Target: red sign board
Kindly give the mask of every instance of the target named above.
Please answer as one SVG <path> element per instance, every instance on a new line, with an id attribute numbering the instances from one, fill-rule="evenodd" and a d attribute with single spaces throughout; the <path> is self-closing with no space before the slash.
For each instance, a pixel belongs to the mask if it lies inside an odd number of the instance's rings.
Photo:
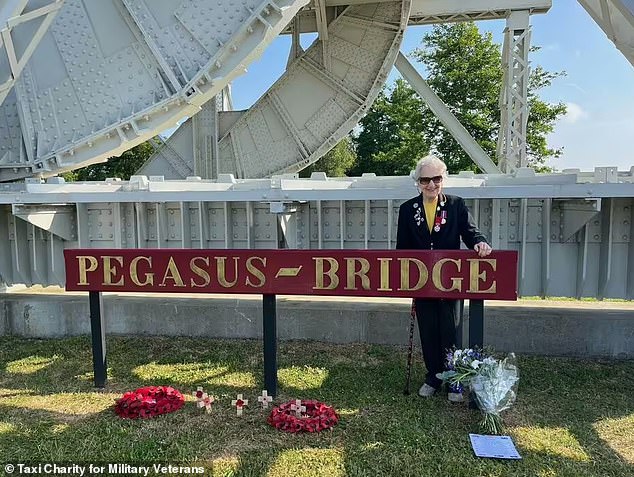
<path id="1" fill-rule="evenodd" d="M 64 251 L 66 270 L 66 291 L 217 293 L 305 295 L 333 295 L 486 299 L 513 300 L 517 299 L 517 251 L 496 251 L 482 259 L 474 251 L 422 250 L 245 250 L 165 249 L 75 249 Z"/>

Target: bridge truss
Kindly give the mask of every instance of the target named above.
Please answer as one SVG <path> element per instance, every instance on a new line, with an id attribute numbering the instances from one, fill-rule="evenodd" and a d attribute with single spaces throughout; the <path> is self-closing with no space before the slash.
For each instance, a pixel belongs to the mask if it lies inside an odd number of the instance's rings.
<path id="1" fill-rule="evenodd" d="M 6 236 L 6 246 L 0 249 L 0 275 L 7 284 L 64 284 L 63 248 L 205 248 L 394 249 L 399 204 L 417 193 L 410 177 L 376 177 L 370 174 L 360 178 L 330 179 L 316 172 L 311 179 L 298 179 L 293 176 L 275 176 L 269 179 L 238 179 L 226 174 L 215 180 L 166 181 L 159 177 L 136 176 L 130 181 L 109 181 L 102 183 L 67 184 L 55 177 L 46 183 L 30 180 L 25 184 L 4 184 L 0 189 L 0 228 Z M 634 168 L 628 173 L 619 173 L 613 168 L 597 168 L 594 173 L 568 172 L 564 174 L 534 175 L 531 170 L 520 170 L 520 176 L 463 174 L 449 177 L 445 190 L 465 197 L 481 228 L 490 239 L 494 248 L 520 251 L 520 294 L 526 296 L 560 296 L 634 299 Z"/>
<path id="2" fill-rule="evenodd" d="M 393 248 L 398 204 L 416 193 L 409 177 L 333 179 L 317 174 L 307 181 L 290 176 L 318 159 L 350 131 L 370 107 L 394 64 L 486 175 L 452 175 L 446 189 L 467 198 L 483 230 L 490 236 L 494 247 L 520 250 L 521 295 L 634 298 L 634 172 L 599 167 L 593 173 L 534 174 L 526 165 L 527 92 L 531 15 L 547 13 L 552 0 L 239 0 L 0 0 L 0 183 L 0 234 L 8 245 L 0 251 L 0 279 L 8 284 L 64 284 L 61 250 L 71 247 L 326 248 Z M 500 100 L 502 122 L 496 158 L 489 158 L 399 51 L 405 29 L 409 25 L 505 18 L 503 57 L 504 85 Z M 232 111 L 228 87 L 278 34 L 290 34 L 293 42 L 285 74 L 247 111 Z M 68 185 L 55 175 L 118 155 L 188 116 L 132 181 Z M 631 0 L 578 0 L 631 63 L 634 57 L 634 5 Z M 318 38 L 305 52 L 299 43 L 300 33 L 317 32 Z"/>

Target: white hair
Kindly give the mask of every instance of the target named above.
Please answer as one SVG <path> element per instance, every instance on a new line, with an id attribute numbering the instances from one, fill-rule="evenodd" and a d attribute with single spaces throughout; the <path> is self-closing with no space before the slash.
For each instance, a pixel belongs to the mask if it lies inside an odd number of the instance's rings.
<path id="1" fill-rule="evenodd" d="M 422 169 L 427 166 L 439 166 L 442 170 L 441 174 L 445 177 L 447 176 L 447 167 L 444 161 L 432 154 L 430 154 L 420 159 L 417 164 L 414 170 L 413 177 L 416 182 L 421 174 Z"/>

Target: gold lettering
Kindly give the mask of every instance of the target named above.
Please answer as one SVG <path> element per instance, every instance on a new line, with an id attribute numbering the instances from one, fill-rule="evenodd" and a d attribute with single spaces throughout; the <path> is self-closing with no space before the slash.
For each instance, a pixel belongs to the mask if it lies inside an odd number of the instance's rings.
<path id="1" fill-rule="evenodd" d="M 480 264 L 483 262 L 489 264 L 494 272 L 496 271 L 497 259 L 467 259 L 470 264 L 469 283 L 468 293 L 496 293 L 496 280 L 493 280 L 491 286 L 486 290 L 479 290 L 480 282 L 486 281 L 486 270 L 480 272 Z"/>
<path id="2" fill-rule="evenodd" d="M 142 260 L 146 261 L 151 269 L 152 265 L 152 261 L 151 257 L 142 256 L 138 256 L 133 259 L 130 264 L 130 275 L 132 282 L 136 285 L 141 287 L 154 284 L 154 273 L 145 273 L 145 282 L 140 282 L 138 275 L 138 262 Z"/>
<path id="3" fill-rule="evenodd" d="M 392 291 L 392 288 L 390 286 L 390 272 L 389 265 L 393 258 L 378 258 L 380 265 L 380 286 L 376 291 Z"/>
<path id="4" fill-rule="evenodd" d="M 415 291 L 420 289 L 428 282 L 428 270 L 425 264 L 420 260 L 413 258 L 399 258 L 400 266 L 400 287 L 397 291 Z M 410 287 L 410 266 L 413 262 L 417 267 L 419 274 L 418 282 L 412 287 Z"/>
<path id="5" fill-rule="evenodd" d="M 163 287 L 167 286 L 166 281 L 167 279 L 171 279 L 176 287 L 184 287 L 186 286 L 183 281 L 181 275 L 175 262 L 173 257 L 171 255 L 164 275 L 162 281 L 159 286 Z"/>
<path id="6" fill-rule="evenodd" d="M 203 278 L 203 284 L 197 284 L 193 277 L 190 280 L 190 287 L 205 287 L 210 284 L 211 280 L 209 273 L 204 269 L 194 263 L 198 260 L 202 260 L 208 268 L 209 266 L 209 257 L 202 257 L 198 256 L 190 259 L 190 270 L 198 277 Z"/>
<path id="7" fill-rule="evenodd" d="M 246 270 L 259 280 L 259 284 L 253 284 L 248 276 L 246 279 L 246 285 L 258 288 L 264 286 L 266 281 L 265 276 L 263 271 L 255 267 L 255 265 L 251 262 L 257 260 L 261 263 L 264 268 L 266 267 L 266 258 L 259 257 L 249 257 L 246 262 Z"/>
<path id="8" fill-rule="evenodd" d="M 102 258 L 104 267 L 103 272 L 103 281 L 102 285 L 120 286 L 124 286 L 125 282 L 123 276 L 115 283 L 112 282 L 112 280 L 118 272 L 116 265 L 112 266 L 111 260 L 115 261 L 119 266 L 123 266 L 123 256 L 103 256 Z"/>
<path id="9" fill-rule="evenodd" d="M 345 290 L 356 290 L 356 277 L 361 278 L 361 287 L 365 290 L 370 290 L 370 281 L 367 274 L 370 269 L 370 265 L 367 259 L 363 258 L 345 258 L 346 262 L 347 280 Z M 360 263 L 360 269 L 356 271 L 356 264 Z"/>
<path id="10" fill-rule="evenodd" d="M 98 263 L 97 259 L 93 256 L 77 256 L 79 272 L 79 281 L 76 285 L 88 285 L 87 277 L 87 273 L 95 271 L 98 267 Z M 87 262 L 91 265 L 87 267 Z"/>
<path id="11" fill-rule="evenodd" d="M 231 282 L 227 281 L 226 276 L 226 267 L 225 262 L 228 257 L 216 257 L 217 267 L 217 275 L 218 281 L 221 286 L 225 288 L 230 288 L 236 285 L 238 278 L 238 263 L 239 257 L 233 257 L 234 263 L 234 280 Z"/>
<path id="12" fill-rule="evenodd" d="M 462 284 L 463 278 L 453 277 L 451 279 L 452 284 L 450 288 L 445 288 L 442 283 L 442 269 L 444 265 L 448 262 L 454 263 L 457 269 L 457 273 L 461 271 L 461 260 L 459 259 L 457 260 L 448 258 L 444 258 L 435 263 L 432 272 L 432 281 L 435 287 L 439 290 L 445 292 L 449 292 L 455 290 L 462 291 Z"/>
<path id="13" fill-rule="evenodd" d="M 313 259 L 316 263 L 315 265 L 316 279 L 316 286 L 312 289 L 322 290 L 326 289 L 331 290 L 336 289 L 339 284 L 339 279 L 336 273 L 339 267 L 338 263 L 333 257 L 313 257 Z M 324 286 L 324 275 L 329 276 L 330 282 L 328 286 Z M 327 261 L 330 265 L 329 271 L 324 271 L 324 261 Z"/>

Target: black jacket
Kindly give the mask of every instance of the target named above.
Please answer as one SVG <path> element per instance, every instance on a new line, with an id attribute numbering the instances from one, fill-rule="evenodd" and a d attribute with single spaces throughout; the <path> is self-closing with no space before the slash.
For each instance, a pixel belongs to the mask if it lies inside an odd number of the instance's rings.
<path id="1" fill-rule="evenodd" d="M 400 207 L 399 211 L 396 249 L 422 249 L 426 250 L 435 249 L 460 249 L 460 242 L 461 238 L 470 250 L 479 242 L 487 242 L 486 238 L 478 229 L 463 199 L 457 196 L 441 194 L 438 200 L 435 223 L 440 222 L 444 217 L 445 223 L 437 223 L 440 228 L 437 232 L 433 227 L 431 234 L 427 224 L 421 194 L 405 202 Z"/>

